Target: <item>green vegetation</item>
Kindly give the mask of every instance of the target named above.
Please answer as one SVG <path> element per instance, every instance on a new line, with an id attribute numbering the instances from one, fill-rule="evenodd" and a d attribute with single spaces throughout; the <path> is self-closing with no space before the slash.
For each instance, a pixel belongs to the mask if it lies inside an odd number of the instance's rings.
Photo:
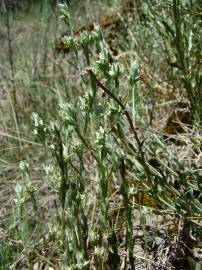
<path id="1" fill-rule="evenodd" d="M 202 262 L 202 139 L 201 128 L 202 124 L 201 53 L 201 1 L 166 0 L 162 1 L 98 1 L 84 1 L 76 6 L 71 2 L 69 8 L 66 3 L 53 5 L 48 2 L 31 7 L 27 16 L 25 10 L 14 14 L 11 9 L 4 9 L 2 19 L 4 27 L 0 28 L 0 37 L 2 41 L 0 75 L 1 79 L 0 124 L 1 148 L 0 169 L 1 214 L 0 231 L 0 269 L 53 269 L 74 270 L 95 269 L 99 270 L 138 269 L 200 269 Z"/>

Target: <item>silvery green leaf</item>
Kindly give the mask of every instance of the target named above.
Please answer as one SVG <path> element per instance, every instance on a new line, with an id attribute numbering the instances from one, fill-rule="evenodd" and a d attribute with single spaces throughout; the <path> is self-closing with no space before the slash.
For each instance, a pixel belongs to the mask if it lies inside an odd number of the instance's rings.
<path id="1" fill-rule="evenodd" d="M 140 78 L 139 69 L 139 64 L 137 60 L 135 60 L 131 65 L 130 73 L 129 77 L 129 81 L 131 85 L 135 84 L 139 79 Z"/>
<path id="2" fill-rule="evenodd" d="M 75 39 L 73 37 L 69 36 L 65 36 L 63 39 L 63 41 L 64 45 L 68 48 L 72 48 L 76 47 L 76 43 L 77 43 Z"/>
<path id="3" fill-rule="evenodd" d="M 67 103 L 64 103 L 60 104 L 60 109 L 59 113 L 61 117 L 65 122 L 66 120 L 68 124 L 71 125 L 76 125 L 77 123 L 77 118 L 75 108 L 71 105 L 73 104 Z"/>

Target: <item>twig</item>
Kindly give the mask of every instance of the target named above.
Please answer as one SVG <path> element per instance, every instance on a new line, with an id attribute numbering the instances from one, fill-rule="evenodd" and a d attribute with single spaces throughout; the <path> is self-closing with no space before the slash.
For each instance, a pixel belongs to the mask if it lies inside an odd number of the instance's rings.
<path id="1" fill-rule="evenodd" d="M 120 99 L 119 99 L 108 89 L 99 81 L 93 72 L 90 68 L 87 68 L 86 71 L 101 89 L 110 97 L 115 101 L 116 101 L 119 106 L 120 106 L 124 113 L 124 114 L 126 117 L 130 127 L 133 133 L 135 138 L 138 145 L 139 150 L 141 151 L 142 147 L 142 143 L 139 138 L 137 133 L 133 124 L 133 122 L 130 116 L 128 111 L 126 109 L 125 111 L 125 106 Z"/>

